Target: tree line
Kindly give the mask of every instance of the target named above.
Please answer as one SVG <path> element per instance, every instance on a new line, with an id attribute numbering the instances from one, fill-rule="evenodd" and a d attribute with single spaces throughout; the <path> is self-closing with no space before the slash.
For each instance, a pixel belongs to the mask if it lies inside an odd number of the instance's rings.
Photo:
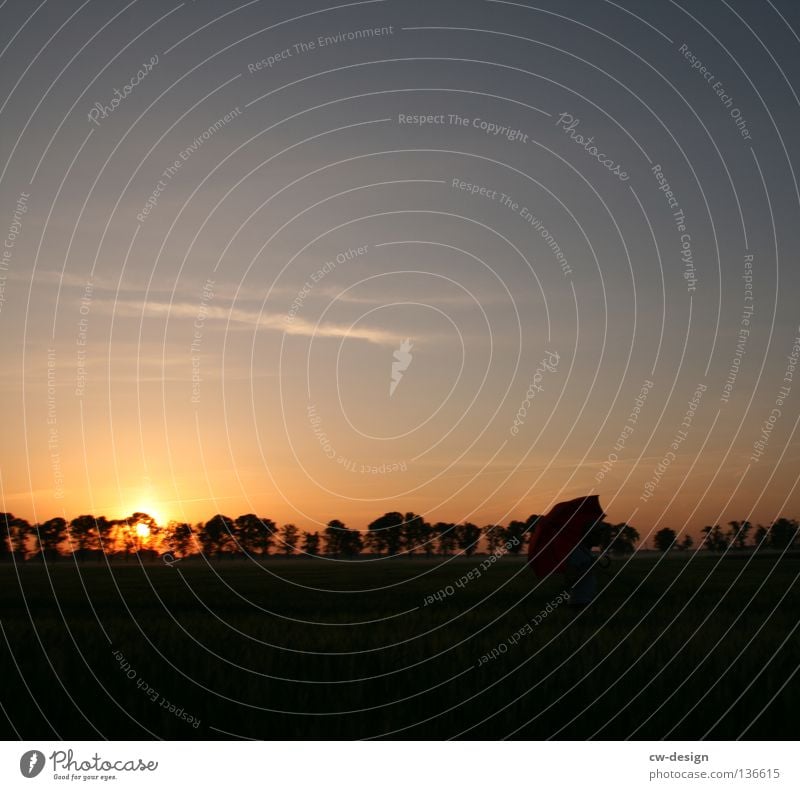
<path id="1" fill-rule="evenodd" d="M 9 513 L 0 513 L 0 558 L 60 557 L 73 554 L 82 559 L 106 555 L 128 557 L 138 553 L 145 556 L 168 554 L 177 559 L 199 554 L 209 557 L 322 555 L 350 558 L 366 553 L 374 555 L 471 555 L 482 550 L 492 554 L 508 544 L 508 554 L 517 555 L 523 550 L 526 533 L 535 525 L 538 515 L 531 515 L 525 521 L 513 520 L 506 525 L 495 524 L 480 526 L 470 523 L 428 522 L 419 514 L 394 512 L 384 514 L 370 523 L 365 531 L 349 528 L 339 520 L 330 520 L 322 531 L 301 531 L 292 523 L 279 526 L 269 518 L 246 514 L 233 518 L 218 513 L 207 521 L 194 524 L 176 521 L 160 526 L 149 514 L 138 512 L 122 519 L 109 519 L 103 516 L 82 515 L 69 521 L 59 516 L 34 525 Z M 621 554 L 632 552 L 639 538 L 638 532 L 628 524 L 603 524 L 599 528 L 601 546 Z"/>
<path id="2" fill-rule="evenodd" d="M 748 521 L 729 521 L 727 530 L 719 525 L 705 526 L 701 529 L 702 537 L 698 548 L 720 553 L 729 550 L 755 550 L 768 548 L 776 550 L 784 550 L 800 544 L 800 525 L 797 520 L 780 517 L 768 526 L 755 525 Z M 679 540 L 675 530 L 665 527 L 656 532 L 654 539 L 656 548 L 660 551 L 665 552 L 676 549 L 681 550 L 690 549 L 694 544 L 693 538 L 688 534 Z"/>

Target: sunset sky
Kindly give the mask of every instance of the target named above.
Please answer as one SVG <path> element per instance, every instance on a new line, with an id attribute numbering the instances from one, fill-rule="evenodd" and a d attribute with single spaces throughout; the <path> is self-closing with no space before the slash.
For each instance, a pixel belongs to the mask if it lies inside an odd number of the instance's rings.
<path id="1" fill-rule="evenodd" d="M 1 509 L 32 520 L 89 513 L 119 517 L 144 508 L 164 522 L 252 512 L 313 531 L 334 517 L 359 528 L 387 510 L 415 511 L 435 520 L 507 523 L 585 493 L 598 493 L 611 521 L 630 521 L 643 535 L 664 526 L 697 534 L 704 524 L 799 515 L 799 356 L 797 131 L 786 122 L 797 112 L 798 43 L 775 10 L 764 14 L 745 1 L 715 4 L 571 3 L 409 2 L 129 3 L 105 3 L 8 4 L 14 24 L 0 33 L 2 113 L 0 192 L 3 441 L 0 456 Z M 774 6 L 798 27 L 799 11 L 786 1 Z"/>

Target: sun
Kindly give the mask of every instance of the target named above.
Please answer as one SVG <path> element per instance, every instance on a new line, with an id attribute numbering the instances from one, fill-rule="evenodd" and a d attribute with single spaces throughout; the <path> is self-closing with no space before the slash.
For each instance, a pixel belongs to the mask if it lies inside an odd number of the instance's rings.
<path id="1" fill-rule="evenodd" d="M 159 508 L 145 501 L 140 503 L 129 510 L 133 513 L 143 513 L 148 515 L 152 518 L 156 525 L 162 526 L 166 523 L 163 514 Z M 140 523 L 135 526 L 137 534 L 141 537 L 147 537 L 152 533 L 146 524 Z"/>

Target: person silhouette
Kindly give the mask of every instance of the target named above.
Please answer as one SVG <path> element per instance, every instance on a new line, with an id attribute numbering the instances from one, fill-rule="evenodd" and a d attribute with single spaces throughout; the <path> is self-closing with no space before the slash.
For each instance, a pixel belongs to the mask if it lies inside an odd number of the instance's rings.
<path id="1" fill-rule="evenodd" d="M 569 594 L 569 606 L 584 607 L 593 601 L 597 594 L 597 579 L 594 572 L 595 560 L 592 548 L 598 541 L 598 528 L 602 521 L 604 514 L 597 495 L 588 495 L 554 505 L 548 514 L 538 519 L 532 528 L 528 549 L 529 564 L 538 577 L 543 578 L 557 572 L 564 576 Z"/>
<path id="2" fill-rule="evenodd" d="M 590 539 L 586 539 L 575 547 L 566 560 L 564 574 L 568 586 L 569 598 L 568 605 L 574 607 L 584 607 L 591 603 L 597 595 L 597 579 L 593 569 L 595 562 Z"/>

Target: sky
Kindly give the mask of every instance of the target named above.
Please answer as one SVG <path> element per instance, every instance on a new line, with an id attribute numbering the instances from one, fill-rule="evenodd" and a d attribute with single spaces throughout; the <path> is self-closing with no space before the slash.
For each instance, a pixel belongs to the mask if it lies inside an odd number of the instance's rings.
<path id="1" fill-rule="evenodd" d="M 252 512 L 313 531 L 335 517 L 356 528 L 389 510 L 415 511 L 433 520 L 506 523 L 583 494 L 598 493 L 610 521 L 634 524 L 644 537 L 663 526 L 696 535 L 704 524 L 800 515 L 797 481 L 800 379 L 795 378 L 800 333 L 796 162 L 800 15 L 791 2 L 494 2 L 115 2 L 9 2 L 0 7 L 0 166 L 0 332 L 3 338 L 1 508 L 32 521 L 91 512 L 117 518 L 141 509 L 168 521 Z"/>

